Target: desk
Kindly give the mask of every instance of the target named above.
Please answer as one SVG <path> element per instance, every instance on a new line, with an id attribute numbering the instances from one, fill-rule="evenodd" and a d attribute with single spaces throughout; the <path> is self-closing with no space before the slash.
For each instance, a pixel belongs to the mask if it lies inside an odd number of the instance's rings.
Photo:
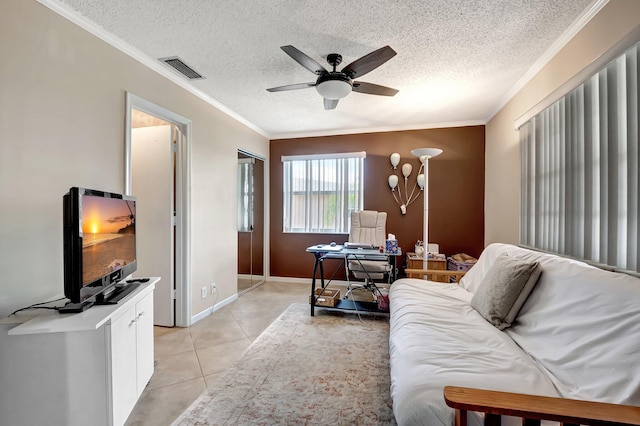
<path id="1" fill-rule="evenodd" d="M 377 249 L 359 248 L 349 248 L 339 245 L 334 246 L 328 245 L 315 245 L 307 248 L 306 251 L 313 254 L 315 258 L 311 289 L 311 294 L 310 313 L 313 317 L 317 298 L 315 295 L 316 283 L 316 279 L 319 273 L 321 284 L 321 288 L 326 288 L 335 275 L 338 269 L 334 273 L 329 280 L 325 284 L 323 262 L 327 259 L 334 259 L 342 261 L 341 266 L 349 260 L 378 260 L 381 256 L 386 258 L 392 266 L 391 275 L 391 282 L 395 281 L 397 273 L 396 262 L 396 258 L 402 255 L 401 249 L 397 253 L 381 252 Z M 341 300 L 332 308 L 322 306 L 323 309 L 344 311 L 383 315 L 388 315 L 388 313 L 379 311 L 375 302 L 364 302 L 349 300 Z"/>

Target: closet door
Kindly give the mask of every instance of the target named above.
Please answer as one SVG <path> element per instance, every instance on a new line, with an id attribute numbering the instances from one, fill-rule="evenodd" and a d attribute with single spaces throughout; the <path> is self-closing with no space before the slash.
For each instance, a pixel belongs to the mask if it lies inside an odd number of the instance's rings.
<path id="1" fill-rule="evenodd" d="M 264 184 L 265 180 L 264 167 L 264 160 L 240 151 L 238 155 L 238 269 L 238 293 L 242 293 L 265 281 L 264 262 Z"/>

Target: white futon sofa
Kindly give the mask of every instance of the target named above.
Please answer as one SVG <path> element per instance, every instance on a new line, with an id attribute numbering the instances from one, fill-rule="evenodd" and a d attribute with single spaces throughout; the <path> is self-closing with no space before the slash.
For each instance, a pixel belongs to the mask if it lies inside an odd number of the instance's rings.
<path id="1" fill-rule="evenodd" d="M 640 406 L 640 279 L 629 275 L 605 271 L 581 262 L 505 244 L 492 244 L 485 249 L 478 261 L 457 285 L 410 278 L 397 280 L 390 288 L 390 346 L 391 390 L 394 414 L 399 425 L 453 425 L 455 411 L 444 402 L 443 391 L 444 386 L 457 386 Z M 539 278 L 509 326 L 499 319 L 492 324 L 472 306 L 473 295 L 488 282 L 483 281 L 500 256 L 538 263 Z M 469 413 L 469 424 L 481 424 L 481 414 Z M 507 416 L 505 424 L 522 424 Z"/>

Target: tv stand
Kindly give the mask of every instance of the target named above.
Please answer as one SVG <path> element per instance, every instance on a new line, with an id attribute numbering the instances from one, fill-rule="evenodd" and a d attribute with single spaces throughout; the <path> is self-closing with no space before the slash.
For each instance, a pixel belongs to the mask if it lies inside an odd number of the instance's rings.
<path id="1" fill-rule="evenodd" d="M 141 284 L 119 303 L 92 307 L 80 313 L 63 315 L 51 310 L 18 314 L 6 319 L 12 322 L 0 323 L 0 381 L 5 387 L 0 394 L 0 425 L 30 425 L 45 424 L 59 426 L 75 425 L 120 426 L 124 424 L 153 374 L 154 365 L 153 318 L 153 290 L 160 278 L 151 278 L 149 282 Z"/>
<path id="2" fill-rule="evenodd" d="M 141 285 L 138 283 L 129 283 L 125 285 L 120 287 L 116 286 L 114 290 L 100 298 L 97 298 L 95 304 L 98 305 L 105 305 L 116 304 L 126 297 Z"/>

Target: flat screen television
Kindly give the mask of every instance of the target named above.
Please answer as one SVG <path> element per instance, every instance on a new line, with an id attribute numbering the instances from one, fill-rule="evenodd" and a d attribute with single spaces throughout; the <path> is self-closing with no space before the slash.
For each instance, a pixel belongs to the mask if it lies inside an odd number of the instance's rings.
<path id="1" fill-rule="evenodd" d="M 73 303 L 96 302 L 105 301 L 116 288 L 116 284 L 137 269 L 136 254 L 136 201 L 135 197 L 84 188 L 72 187 L 63 198 L 64 212 L 64 295 Z"/>

